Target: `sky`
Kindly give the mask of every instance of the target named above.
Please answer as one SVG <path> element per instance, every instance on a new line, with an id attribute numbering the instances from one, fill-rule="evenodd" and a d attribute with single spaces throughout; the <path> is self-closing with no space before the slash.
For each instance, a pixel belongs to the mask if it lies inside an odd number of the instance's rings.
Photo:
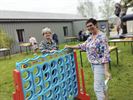
<path id="1" fill-rule="evenodd" d="M 79 1 L 85 1 L 83 0 L 0 0 L 0 10 L 9 10 L 22 11 L 26 11 L 41 12 L 59 13 L 77 14 L 78 14 L 77 7 L 79 5 Z M 90 0 L 97 6 L 98 6 L 102 0 Z M 117 1 L 121 1 L 119 0 L 114 0 Z"/>

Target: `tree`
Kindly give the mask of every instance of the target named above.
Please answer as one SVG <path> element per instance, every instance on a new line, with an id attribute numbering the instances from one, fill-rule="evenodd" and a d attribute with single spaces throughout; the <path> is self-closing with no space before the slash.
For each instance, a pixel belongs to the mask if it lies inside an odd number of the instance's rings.
<path id="1" fill-rule="evenodd" d="M 108 21 L 109 17 L 110 17 L 114 15 L 114 8 L 115 2 L 112 0 L 103 0 L 102 3 L 102 4 L 103 5 L 99 6 L 99 10 L 101 13 L 103 18 L 107 19 Z"/>
<path id="2" fill-rule="evenodd" d="M 0 29 L 0 48 L 11 48 L 12 42 L 13 44 L 13 39 L 10 38 L 5 32 Z"/>
<path id="3" fill-rule="evenodd" d="M 85 1 L 81 0 L 83 1 L 79 1 L 79 6 L 77 8 L 79 13 L 84 17 L 89 17 L 87 18 L 92 17 L 96 16 L 94 14 L 94 10 L 95 12 L 94 6 L 92 2 L 88 0 L 83 0 Z"/>

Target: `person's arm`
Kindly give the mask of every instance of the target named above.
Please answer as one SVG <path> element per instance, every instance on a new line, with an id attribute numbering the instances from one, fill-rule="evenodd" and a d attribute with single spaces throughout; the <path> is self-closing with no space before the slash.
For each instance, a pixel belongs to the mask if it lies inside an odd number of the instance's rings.
<path id="1" fill-rule="evenodd" d="M 79 46 L 77 45 L 71 46 L 73 45 L 65 45 L 65 48 L 75 49 L 79 49 Z"/>
<path id="2" fill-rule="evenodd" d="M 65 48 L 78 49 L 80 49 L 86 51 L 86 47 L 87 41 L 84 42 L 84 43 L 76 45 L 70 46 L 72 45 L 65 45 Z"/>
<path id="3" fill-rule="evenodd" d="M 110 56 L 109 49 L 108 40 L 106 36 L 102 39 L 103 42 L 102 43 L 104 50 L 103 49 L 104 53 L 103 51 L 104 55 L 102 59 L 102 63 L 104 64 L 105 75 L 106 79 L 109 78 L 107 79 L 111 79 L 111 74 L 109 72 L 109 66 Z"/>
<path id="4" fill-rule="evenodd" d="M 102 63 L 109 63 L 110 59 L 110 54 L 109 49 L 108 40 L 106 36 L 102 36 L 104 37 L 101 39 L 100 45 L 103 47 L 101 47 L 103 55 L 102 59 Z"/>

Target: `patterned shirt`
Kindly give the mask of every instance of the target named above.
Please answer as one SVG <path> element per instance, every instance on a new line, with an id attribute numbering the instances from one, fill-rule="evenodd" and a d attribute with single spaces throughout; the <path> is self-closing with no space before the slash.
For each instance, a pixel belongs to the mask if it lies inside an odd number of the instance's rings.
<path id="1" fill-rule="evenodd" d="M 39 48 L 43 54 L 46 53 L 50 53 L 50 50 L 57 50 L 57 46 L 55 42 L 52 40 L 50 44 L 48 41 L 44 40 L 40 42 L 42 43 L 39 44 Z"/>
<path id="2" fill-rule="evenodd" d="M 86 51 L 89 62 L 93 64 L 101 64 L 106 63 L 110 61 L 110 55 L 109 51 L 108 40 L 106 36 L 106 35 L 101 32 L 98 34 L 97 35 L 95 39 L 93 39 L 92 34 L 83 44 L 79 44 L 79 48 L 82 50 L 85 50 Z"/>

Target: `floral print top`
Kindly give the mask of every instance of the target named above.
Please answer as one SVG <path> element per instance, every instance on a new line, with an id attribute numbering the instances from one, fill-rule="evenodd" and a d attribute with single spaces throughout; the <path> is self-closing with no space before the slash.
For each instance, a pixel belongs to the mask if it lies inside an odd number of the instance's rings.
<path id="1" fill-rule="evenodd" d="M 106 63 L 110 61 L 110 55 L 109 51 L 108 40 L 105 34 L 101 32 L 98 34 L 97 35 L 95 39 L 93 39 L 92 35 L 82 44 L 80 44 L 78 45 L 81 50 L 85 50 L 87 52 L 87 56 L 90 63 L 95 64 L 101 64 Z"/>

